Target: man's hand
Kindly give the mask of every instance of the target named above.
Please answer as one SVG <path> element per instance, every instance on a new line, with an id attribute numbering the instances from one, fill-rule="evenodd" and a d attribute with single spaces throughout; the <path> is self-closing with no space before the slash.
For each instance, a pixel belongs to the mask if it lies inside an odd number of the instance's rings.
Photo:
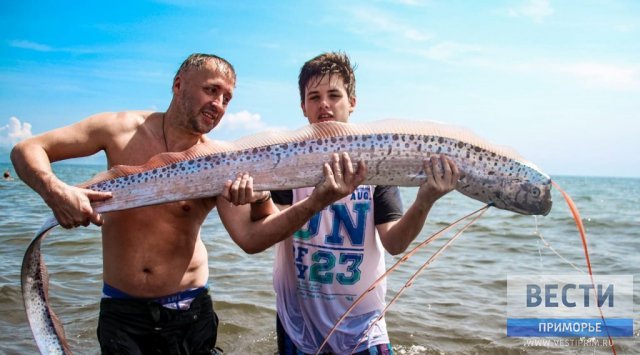
<path id="1" fill-rule="evenodd" d="M 64 228 L 68 229 L 80 226 L 87 226 L 92 223 L 100 227 L 103 222 L 101 214 L 96 213 L 91 205 L 91 201 L 102 201 L 112 197 L 111 192 L 100 192 L 68 185 L 61 183 L 51 189 L 45 201 L 52 210 L 59 224 Z"/>
<path id="2" fill-rule="evenodd" d="M 316 202 L 322 208 L 350 194 L 365 180 L 367 172 L 367 167 L 365 163 L 361 161 L 358 162 L 357 170 L 355 172 L 350 158 L 347 153 L 338 154 L 334 153 L 331 158 L 331 162 L 323 164 L 323 173 L 325 178 L 322 182 L 318 184 L 309 198 Z"/>
<path id="3" fill-rule="evenodd" d="M 422 201 L 426 203 L 431 204 L 454 189 L 461 175 L 457 167 L 453 161 L 442 154 L 440 157 L 432 156 L 430 159 L 423 162 L 423 166 L 427 179 L 420 187 L 418 191 L 417 201 Z"/>
<path id="4" fill-rule="evenodd" d="M 250 203 L 265 202 L 270 198 L 270 191 L 256 192 L 253 189 L 253 177 L 251 177 L 247 171 L 238 175 L 234 181 L 228 180 L 225 184 L 225 189 L 222 195 L 224 198 L 236 206 Z"/>

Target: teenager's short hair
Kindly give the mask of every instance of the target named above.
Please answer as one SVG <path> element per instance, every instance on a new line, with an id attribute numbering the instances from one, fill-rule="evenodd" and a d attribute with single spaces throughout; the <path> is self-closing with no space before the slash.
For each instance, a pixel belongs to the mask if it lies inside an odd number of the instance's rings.
<path id="1" fill-rule="evenodd" d="M 349 57 L 345 53 L 339 52 L 328 52 L 323 53 L 304 63 L 301 69 L 298 82 L 299 86 L 301 102 L 304 102 L 306 87 L 311 79 L 317 76 L 320 80 L 326 75 L 339 75 L 343 80 L 347 94 L 350 99 L 356 97 L 355 86 L 355 77 L 354 73 L 355 67 L 351 65 Z"/>
<path id="2" fill-rule="evenodd" d="M 218 56 L 212 54 L 194 53 L 185 59 L 175 74 L 174 79 L 186 71 L 193 69 L 199 70 L 210 61 L 214 63 L 219 73 L 230 79 L 235 83 L 236 79 L 236 75 L 235 70 L 231 64 L 226 60 Z"/>

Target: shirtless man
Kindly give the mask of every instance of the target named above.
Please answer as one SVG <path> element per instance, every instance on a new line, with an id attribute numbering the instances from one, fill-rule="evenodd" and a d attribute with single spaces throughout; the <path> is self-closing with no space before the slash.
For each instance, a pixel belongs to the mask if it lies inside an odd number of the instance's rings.
<path id="1" fill-rule="evenodd" d="M 51 168 L 51 162 L 90 155 L 102 150 L 106 153 L 109 168 L 115 165 L 142 165 L 157 153 L 182 151 L 209 140 L 205 135 L 219 123 L 233 94 L 236 78 L 233 66 L 221 57 L 204 54 L 193 54 L 184 61 L 174 78 L 172 87 L 173 97 L 166 113 L 135 111 L 97 114 L 69 126 L 60 128 L 26 140 L 16 145 L 11 154 L 12 161 L 19 176 L 44 199 L 63 228 L 70 228 L 94 224 L 102 226 L 104 288 L 98 327 L 98 337 L 103 353 L 168 353 L 173 354 L 214 353 L 217 333 L 217 320 L 206 285 L 209 274 L 206 250 L 200 235 L 201 226 L 209 212 L 217 206 L 221 219 L 234 241 L 244 250 L 251 253 L 262 251 L 282 239 L 279 231 L 286 230 L 290 234 L 303 224 L 290 222 L 309 218 L 327 204 L 350 193 L 364 178 L 363 171 L 353 171 L 348 157 L 333 156 L 332 163 L 324 165 L 325 180 L 318 186 L 319 192 L 286 213 L 279 213 L 276 218 L 263 218 L 277 211 L 268 192 L 253 192 L 251 177 L 246 173 L 227 183 L 226 200 L 213 197 L 132 209 L 100 215 L 92 209 L 90 202 L 111 198 L 110 193 L 97 192 L 68 185 L 56 177 Z M 332 169 L 340 169 L 346 172 L 337 178 L 333 176 Z"/>

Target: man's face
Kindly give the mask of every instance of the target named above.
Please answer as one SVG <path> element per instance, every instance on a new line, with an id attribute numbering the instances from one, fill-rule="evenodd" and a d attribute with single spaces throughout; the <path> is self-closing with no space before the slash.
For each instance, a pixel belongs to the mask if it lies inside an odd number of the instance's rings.
<path id="1" fill-rule="evenodd" d="M 355 109 L 356 100 L 353 98 L 349 99 L 343 80 L 339 75 L 325 75 L 312 77 L 307 84 L 305 91 L 305 95 L 304 100 L 301 105 L 304 115 L 311 124 L 328 121 L 348 122 L 350 113 Z"/>
<path id="2" fill-rule="evenodd" d="M 189 129 L 200 134 L 206 134 L 219 124 L 233 95 L 234 86 L 235 84 L 234 80 L 223 75 L 218 71 L 213 63 L 209 63 L 207 66 L 198 70 L 192 69 L 180 75 L 174 83 L 174 95 L 180 98 L 180 107 L 185 119 L 183 122 Z"/>

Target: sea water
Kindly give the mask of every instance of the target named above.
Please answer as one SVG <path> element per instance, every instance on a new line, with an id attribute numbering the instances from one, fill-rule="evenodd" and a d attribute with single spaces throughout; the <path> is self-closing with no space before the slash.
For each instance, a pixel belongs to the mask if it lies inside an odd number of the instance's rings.
<path id="1" fill-rule="evenodd" d="M 610 354 L 609 346 L 586 340 L 574 342 L 533 342 L 529 339 L 506 337 L 507 303 L 507 275 L 573 274 L 587 271 L 579 233 L 560 193 L 553 191 L 554 206 L 550 214 L 544 217 L 524 216 L 491 208 L 421 274 L 390 309 L 386 316 L 390 337 L 397 354 L 536 354 L 541 353 Z M 275 334 L 275 299 L 272 283 L 273 248 L 255 255 L 247 255 L 231 241 L 214 210 L 204 223 L 202 237 L 209 254 L 211 295 L 220 320 L 218 344 L 227 354 L 273 354 L 277 350 Z M 640 348 L 639 284 L 640 266 L 640 179 L 616 178 L 552 176 L 554 180 L 572 196 L 580 210 L 586 230 L 594 274 L 634 275 L 634 337 L 614 339 L 618 354 L 638 353 Z M 99 354 L 96 330 L 102 283 L 102 256 L 99 227 L 68 229 L 55 228 L 41 246 L 50 275 L 50 303 L 64 325 L 67 338 L 74 352 L 80 354 Z M 10 164 L 0 164 L 0 170 L 11 169 L 14 181 L 0 180 L 0 354 L 28 354 L 38 352 L 24 312 L 20 286 L 20 267 L 27 245 L 50 212 L 40 197 L 17 178 Z M 421 233 L 411 248 L 451 222 L 484 205 L 453 191 L 435 204 Z M 388 299 L 394 296 L 412 274 L 453 234 L 449 233 L 419 251 L 388 278 Z M 105 167 L 101 166 L 54 164 L 55 173 L 68 184 L 84 182 Z M 413 202 L 417 188 L 400 188 L 405 209 Z M 387 255 L 387 268 L 400 258 Z"/>

